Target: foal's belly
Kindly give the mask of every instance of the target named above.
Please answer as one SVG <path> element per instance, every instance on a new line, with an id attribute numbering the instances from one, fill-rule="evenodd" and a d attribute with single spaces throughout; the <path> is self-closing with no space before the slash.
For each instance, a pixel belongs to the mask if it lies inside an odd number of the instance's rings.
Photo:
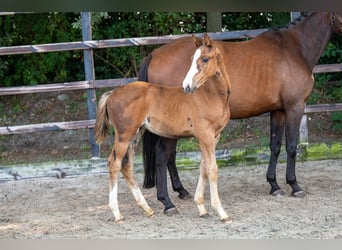
<path id="1" fill-rule="evenodd" d="M 184 122 L 182 118 L 173 120 L 169 119 L 161 119 L 160 116 L 152 117 L 154 116 L 147 116 L 144 122 L 143 126 L 149 131 L 160 136 L 166 137 L 169 138 L 174 138 L 193 137 L 194 133 L 193 128 L 191 123 L 187 124 L 187 122 Z"/>

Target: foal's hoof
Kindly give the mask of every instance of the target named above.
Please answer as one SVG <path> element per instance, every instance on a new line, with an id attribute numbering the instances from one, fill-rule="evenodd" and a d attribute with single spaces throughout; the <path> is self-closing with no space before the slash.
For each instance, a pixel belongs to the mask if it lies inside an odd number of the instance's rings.
<path id="1" fill-rule="evenodd" d="M 302 198 L 306 197 L 306 193 L 304 191 L 300 190 L 301 191 L 294 192 L 291 194 L 293 197 L 298 198 Z"/>
<path id="2" fill-rule="evenodd" d="M 232 218 L 228 216 L 229 217 L 220 220 L 222 223 L 227 224 L 231 224 L 233 222 Z"/>
<path id="3" fill-rule="evenodd" d="M 283 189 L 279 189 L 277 190 L 276 190 L 270 194 L 273 196 L 284 196 L 286 194 L 285 191 L 281 190 Z"/>
<path id="4" fill-rule="evenodd" d="M 166 209 L 164 210 L 164 214 L 169 216 L 177 214 L 179 214 L 179 212 L 177 208 L 173 207 L 172 208 Z"/>
<path id="5" fill-rule="evenodd" d="M 124 224 L 125 220 L 125 218 L 120 218 L 122 219 L 115 220 L 115 223 L 119 225 L 122 224 Z"/>
<path id="6" fill-rule="evenodd" d="M 205 213 L 205 214 L 200 215 L 200 218 L 209 218 L 210 217 L 209 213 Z"/>

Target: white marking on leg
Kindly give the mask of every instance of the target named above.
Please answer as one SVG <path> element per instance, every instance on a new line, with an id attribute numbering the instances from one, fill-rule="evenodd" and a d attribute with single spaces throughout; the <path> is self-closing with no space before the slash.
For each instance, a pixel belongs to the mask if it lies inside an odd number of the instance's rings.
<path id="1" fill-rule="evenodd" d="M 187 89 L 187 88 L 191 89 L 192 87 L 192 80 L 194 76 L 198 71 L 196 62 L 197 60 L 201 55 L 201 50 L 197 48 L 194 54 L 192 62 L 190 68 L 187 73 L 184 79 L 182 84 L 183 90 Z"/>
<path id="2" fill-rule="evenodd" d="M 131 188 L 131 191 L 137 203 L 140 207 L 144 209 L 144 210 L 147 214 L 149 216 L 153 215 L 155 213 L 153 209 L 148 205 L 139 187 L 135 186 L 136 187 Z"/>
<path id="3" fill-rule="evenodd" d="M 202 216 L 208 214 L 208 212 L 205 207 L 204 204 L 204 194 L 206 182 L 206 178 L 204 177 L 203 168 L 204 161 L 202 160 L 201 164 L 200 165 L 200 174 L 197 186 L 194 197 L 194 200 L 199 210 L 200 216 Z"/>
<path id="4" fill-rule="evenodd" d="M 112 189 L 109 194 L 109 206 L 111 209 L 114 215 L 115 219 L 115 221 L 118 221 L 123 219 L 123 217 L 119 210 L 118 204 L 117 193 L 118 187 L 118 183 L 115 183 Z"/>
<path id="5" fill-rule="evenodd" d="M 211 205 L 214 210 L 219 214 L 220 220 L 230 224 L 231 220 L 224 210 L 223 208 L 219 197 L 217 179 L 218 181 L 218 168 L 216 162 L 216 157 L 212 162 L 211 169 L 209 169 L 208 174 L 209 183 L 211 200 Z"/>
<path id="6" fill-rule="evenodd" d="M 211 205 L 214 210 L 219 214 L 220 220 L 225 220 L 229 217 L 224 210 L 221 204 L 221 202 L 218 194 L 217 183 L 209 180 L 211 197 Z"/>

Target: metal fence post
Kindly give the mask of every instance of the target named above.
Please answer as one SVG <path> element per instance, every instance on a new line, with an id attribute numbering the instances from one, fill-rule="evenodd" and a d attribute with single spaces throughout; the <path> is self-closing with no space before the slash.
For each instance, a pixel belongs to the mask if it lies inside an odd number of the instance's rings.
<path id="1" fill-rule="evenodd" d="M 89 81 L 90 80 L 95 80 L 94 62 L 93 57 L 93 49 L 87 49 L 83 51 L 84 58 L 85 80 Z M 81 12 L 82 32 L 82 41 L 88 41 L 92 40 L 91 21 L 91 17 L 90 12 Z M 95 89 L 87 89 L 87 97 L 88 115 L 89 119 L 96 119 L 96 93 Z M 96 144 L 94 134 L 94 128 L 90 128 L 89 131 L 92 158 L 100 157 L 100 148 L 98 144 Z"/>

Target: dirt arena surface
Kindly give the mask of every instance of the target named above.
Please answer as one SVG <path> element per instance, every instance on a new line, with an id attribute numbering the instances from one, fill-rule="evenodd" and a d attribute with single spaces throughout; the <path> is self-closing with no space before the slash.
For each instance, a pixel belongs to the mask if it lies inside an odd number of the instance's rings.
<path id="1" fill-rule="evenodd" d="M 216 213 L 209 209 L 211 216 L 207 218 L 199 218 L 197 208 L 192 199 L 183 201 L 177 198 L 177 194 L 170 190 L 171 198 L 179 210 L 179 215 L 167 216 L 163 214 L 163 206 L 156 198 L 155 188 L 142 191 L 151 207 L 157 212 L 150 218 L 137 206 L 123 178 L 119 181 L 119 202 L 121 211 L 126 218 L 123 224 L 116 224 L 113 220 L 113 216 L 108 206 L 108 176 L 105 174 L 71 177 L 60 179 L 51 178 L 11 181 L 0 183 L 0 239 L 100 239 L 105 238 L 120 239 L 271 239 L 342 239 L 342 160 L 327 160 L 325 161 L 315 161 L 297 162 L 297 179 L 304 190 L 309 194 L 303 199 L 289 197 L 290 189 L 285 183 L 285 164 L 278 165 L 278 179 L 281 186 L 288 194 L 284 196 L 274 197 L 269 195 L 269 185 L 265 180 L 267 165 L 239 166 L 219 169 L 219 190 L 222 203 L 226 211 L 233 219 L 232 224 L 224 224 L 219 221 Z M 194 194 L 199 174 L 197 169 L 179 173 L 184 185 L 192 195 Z M 143 175 L 139 173 L 135 175 L 141 187 Z M 209 187 L 207 185 L 206 196 L 206 203 L 209 208 Z"/>

